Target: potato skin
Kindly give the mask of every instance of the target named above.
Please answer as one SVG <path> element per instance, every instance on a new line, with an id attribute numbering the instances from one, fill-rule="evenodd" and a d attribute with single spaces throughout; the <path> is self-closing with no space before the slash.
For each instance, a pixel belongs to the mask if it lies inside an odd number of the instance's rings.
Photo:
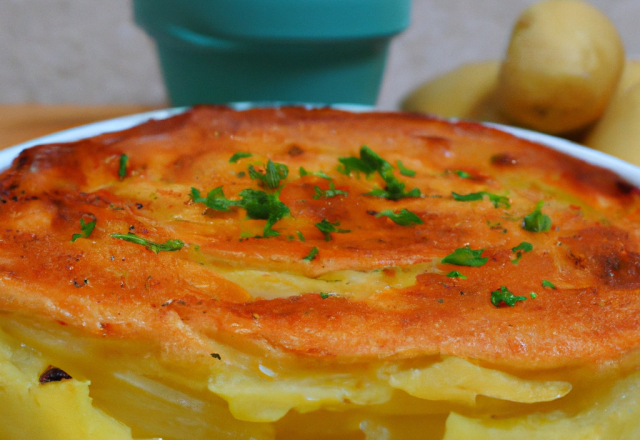
<path id="1" fill-rule="evenodd" d="M 640 336 L 640 259 L 638 191 L 613 173 L 549 149 L 475 123 L 454 123 L 416 115 L 397 113 L 350 113 L 329 109 L 277 108 L 237 112 L 224 107 L 198 107 L 178 116 L 68 144 L 43 145 L 24 151 L 0 177 L 0 256 L 0 311 L 68 325 L 95 336 L 149 341 L 175 356 L 208 358 L 218 341 L 260 354 L 328 364 L 403 359 L 439 354 L 477 360 L 511 369 L 551 368 L 607 364 L 637 350 Z M 436 269 L 418 275 L 414 286 L 396 288 L 362 299 L 311 292 L 269 300 L 249 295 L 246 290 L 216 272 L 217 265 L 317 277 L 339 271 L 393 270 L 431 261 Z M 222 185 L 227 197 L 235 199 L 243 188 L 262 188 L 246 175 L 248 164 L 268 159 L 288 165 L 290 172 L 278 197 L 292 212 L 273 227 L 281 234 L 270 238 L 242 237 L 243 227 L 262 228 L 264 221 L 247 224 L 244 211 L 211 212 L 188 196 L 193 186 L 205 192 Z M 392 201 L 366 194 L 385 185 L 376 174 L 368 178 L 338 173 L 338 158 L 355 156 L 364 144 L 395 166 L 398 160 L 417 172 L 414 178 L 395 174 L 409 189 L 418 187 L 423 196 Z M 187 245 L 178 251 L 155 253 L 145 247 L 113 238 L 110 234 L 132 232 L 159 243 L 178 238 Z M 488 262 L 479 268 L 439 263 L 444 257 L 465 246 L 482 250 Z M 541 202 L 553 225 L 549 231 L 536 233 L 522 229 L 522 220 Z M 298 168 L 329 173 L 337 187 L 349 196 L 313 199 L 314 186 L 329 187 L 326 178 L 297 174 Z M 398 210 L 408 208 L 423 220 L 423 224 L 404 226 L 374 215 L 385 209 Z M 507 196 L 511 207 L 497 207 L 488 199 L 469 202 L 455 201 L 451 193 L 467 194 L 482 191 Z M 502 286 L 528 298 L 512 307 L 493 306 L 490 293 Z M 87 213 L 98 219 L 91 237 L 71 241 Z M 324 218 L 351 232 L 334 234 L 329 242 L 315 225 Z M 514 247 L 528 241 L 533 247 L 516 265 Z M 126 178 L 118 179 L 118 157 L 129 155 Z M 230 164 L 229 158 L 236 152 L 253 152 L 254 158 Z M 315 246 L 320 250 L 314 261 L 303 260 Z M 467 279 L 446 277 L 451 270 L 460 270 Z M 543 288 L 542 280 L 550 280 L 557 289 Z M 307 240 L 295 239 L 299 230 Z"/>
<path id="2" fill-rule="evenodd" d="M 608 101 L 614 92 L 624 65 L 624 48 L 613 24 L 595 8 L 580 0 L 548 0 L 533 4 L 522 13 L 514 27 L 504 61 L 501 68 L 498 89 L 499 104 L 505 114 L 517 124 L 551 134 L 560 134 L 580 130 L 596 120 L 604 111 Z"/>
<path id="3" fill-rule="evenodd" d="M 495 95 L 500 67 L 500 62 L 495 59 L 481 62 L 465 64 L 453 70 L 426 82 L 406 97 L 402 104 L 402 110 L 426 113 L 448 118 L 457 118 L 507 123 L 507 119 L 498 114 L 495 102 Z"/>
<path id="4" fill-rule="evenodd" d="M 619 97 L 625 93 L 632 87 L 638 83 L 640 83 L 640 60 L 634 59 L 627 59 L 621 76 L 619 81 L 617 85 L 616 91 L 610 102 Z"/>
<path id="5" fill-rule="evenodd" d="M 584 141 L 585 145 L 612 155 L 636 165 L 640 167 L 640 81 L 616 96 L 607 109 L 602 117 L 591 130 Z"/>

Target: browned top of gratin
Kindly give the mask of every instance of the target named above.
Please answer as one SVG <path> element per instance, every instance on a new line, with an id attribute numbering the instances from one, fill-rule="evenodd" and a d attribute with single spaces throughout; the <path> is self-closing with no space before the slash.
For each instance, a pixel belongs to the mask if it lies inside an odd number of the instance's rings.
<path id="1" fill-rule="evenodd" d="M 639 192 L 614 174 L 552 150 L 474 123 L 452 123 L 409 114 L 381 113 L 354 114 L 328 109 L 260 109 L 238 112 L 222 107 L 199 107 L 178 116 L 68 144 L 43 145 L 24 151 L 0 178 L 0 311 L 36 316 L 107 337 L 147 339 L 193 351 L 206 351 L 210 340 L 254 350 L 274 350 L 306 357 L 341 361 L 401 358 L 435 354 L 450 355 L 525 368 L 553 367 L 614 360 L 636 349 L 640 341 Z M 409 285 L 384 289 L 368 295 L 314 291 L 260 298 L 224 275 L 241 269 L 314 279 L 336 272 L 376 273 L 392 285 L 394 277 L 408 267 L 424 267 Z"/>

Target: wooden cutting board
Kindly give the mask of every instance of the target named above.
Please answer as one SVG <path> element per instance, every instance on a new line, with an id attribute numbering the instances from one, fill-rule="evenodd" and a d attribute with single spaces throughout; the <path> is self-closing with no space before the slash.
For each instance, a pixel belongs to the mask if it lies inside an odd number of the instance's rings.
<path id="1" fill-rule="evenodd" d="M 158 109 L 161 106 L 128 105 L 88 106 L 66 105 L 14 104 L 10 105 L 0 105 L 0 150 L 31 139 L 59 131 L 97 121 Z"/>

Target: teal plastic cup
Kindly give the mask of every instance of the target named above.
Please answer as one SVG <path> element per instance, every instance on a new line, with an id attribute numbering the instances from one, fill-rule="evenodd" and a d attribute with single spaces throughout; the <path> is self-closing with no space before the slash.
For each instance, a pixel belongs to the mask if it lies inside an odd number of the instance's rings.
<path id="1" fill-rule="evenodd" d="M 390 40 L 409 25 L 411 0 L 133 0 L 135 20 L 156 42 L 160 62 L 170 101 L 175 106 L 246 101 L 260 101 L 375 104 L 379 92 Z"/>

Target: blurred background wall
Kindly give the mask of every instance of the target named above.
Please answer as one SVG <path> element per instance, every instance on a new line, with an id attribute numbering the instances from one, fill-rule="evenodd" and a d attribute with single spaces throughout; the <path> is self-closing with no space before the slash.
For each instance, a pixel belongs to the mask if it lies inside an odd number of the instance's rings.
<path id="1" fill-rule="evenodd" d="M 153 43 L 133 22 L 130 0 L 91 1 L 83 0 L 0 0 L 0 104 L 17 103 L 136 104 L 165 105 L 166 99 Z M 381 108 L 396 108 L 403 96 L 425 80 L 467 62 L 500 58 L 505 50 L 513 22 L 521 11 L 535 0 L 414 0 L 411 27 L 393 41 L 379 101 Z M 640 0 L 590 0 L 612 20 L 622 37 L 629 57 L 640 59 Z"/>

